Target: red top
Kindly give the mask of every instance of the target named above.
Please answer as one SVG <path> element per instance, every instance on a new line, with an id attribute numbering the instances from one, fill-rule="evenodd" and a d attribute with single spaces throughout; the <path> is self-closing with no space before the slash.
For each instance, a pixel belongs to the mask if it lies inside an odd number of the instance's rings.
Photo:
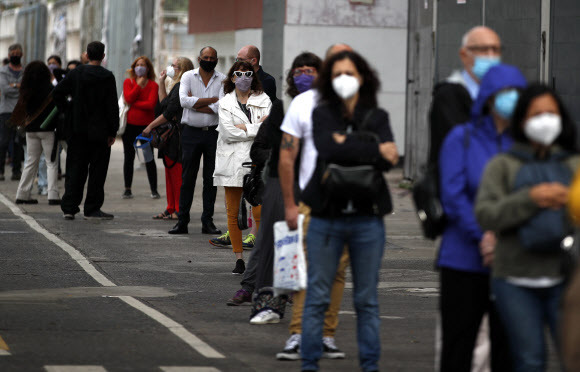
<path id="1" fill-rule="evenodd" d="M 128 78 L 124 81 L 123 88 L 123 92 L 125 100 L 131 106 L 127 114 L 127 123 L 130 124 L 140 126 L 146 126 L 155 119 L 154 109 L 158 100 L 158 85 L 155 81 L 149 80 L 144 88 L 142 88 L 132 79 Z"/>

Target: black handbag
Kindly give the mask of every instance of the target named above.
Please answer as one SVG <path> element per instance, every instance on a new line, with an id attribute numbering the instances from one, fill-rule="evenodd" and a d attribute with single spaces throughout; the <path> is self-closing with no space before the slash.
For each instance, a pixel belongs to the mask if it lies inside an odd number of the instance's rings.
<path id="1" fill-rule="evenodd" d="M 244 196 L 242 195 L 239 206 L 237 223 L 240 230 L 245 230 L 249 228 L 248 226 L 247 209 L 246 202 Z"/>
<path id="2" fill-rule="evenodd" d="M 168 146 L 171 141 L 172 137 L 177 134 L 179 130 L 176 124 L 170 121 L 155 128 L 151 131 L 151 145 L 155 148 L 160 150 L 164 150 Z"/>
<path id="3" fill-rule="evenodd" d="M 263 167 L 258 167 L 257 165 L 250 162 L 246 162 L 241 165 L 246 168 L 251 168 L 250 172 L 243 176 L 243 195 L 247 202 L 254 207 L 262 204 L 262 197 L 263 191 L 265 186 L 262 177 L 262 171 Z"/>
<path id="4" fill-rule="evenodd" d="M 427 168 L 426 174 L 418 181 L 414 184 L 412 192 L 413 200 L 416 208 L 416 212 L 422 227 L 424 237 L 433 240 L 443 233 L 447 222 L 443 207 L 440 201 L 439 192 L 439 178 L 437 165 L 432 165 Z"/>
<path id="5" fill-rule="evenodd" d="M 331 199 L 349 196 L 369 198 L 373 198 L 383 191 L 385 183 L 382 172 L 373 165 L 355 165 L 351 166 L 332 163 L 327 163 L 322 174 L 321 181 L 322 191 Z M 378 137 L 375 133 L 365 131 L 366 125 L 371 116 L 377 110 L 369 110 L 362 122 L 361 126 L 354 134 L 370 143 L 376 144 L 379 142 Z"/>

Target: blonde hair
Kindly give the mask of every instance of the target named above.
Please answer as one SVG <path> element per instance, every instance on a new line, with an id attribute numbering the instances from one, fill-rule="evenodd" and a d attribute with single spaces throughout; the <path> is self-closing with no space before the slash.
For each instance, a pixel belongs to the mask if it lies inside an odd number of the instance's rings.
<path id="1" fill-rule="evenodd" d="M 179 67 L 179 74 L 175 76 L 174 77 L 169 85 L 169 89 L 173 88 L 173 86 L 179 82 L 180 82 L 181 78 L 184 73 L 188 71 L 193 70 L 194 66 L 192 61 L 189 58 L 185 57 L 176 57 L 177 63 Z"/>

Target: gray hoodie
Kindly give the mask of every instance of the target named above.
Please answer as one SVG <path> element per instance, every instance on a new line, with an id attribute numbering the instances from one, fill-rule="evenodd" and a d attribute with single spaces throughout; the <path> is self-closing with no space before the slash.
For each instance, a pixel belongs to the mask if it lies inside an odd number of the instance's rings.
<path id="1" fill-rule="evenodd" d="M 0 67 L 0 114 L 7 113 L 12 113 L 16 104 L 18 100 L 19 94 L 19 88 L 15 87 L 10 87 L 11 84 L 16 83 L 20 83 L 22 79 L 23 69 L 16 74 L 10 70 L 8 65 Z"/>

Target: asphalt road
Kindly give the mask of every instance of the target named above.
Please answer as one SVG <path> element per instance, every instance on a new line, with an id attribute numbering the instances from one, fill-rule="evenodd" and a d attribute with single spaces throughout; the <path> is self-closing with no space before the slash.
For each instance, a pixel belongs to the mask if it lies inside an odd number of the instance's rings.
<path id="1" fill-rule="evenodd" d="M 236 261 L 231 250 L 214 248 L 206 242 L 211 236 L 201 234 L 201 184 L 198 179 L 188 236 L 171 236 L 167 234 L 173 222 L 152 220 L 152 216 L 165 209 L 165 186 L 162 164 L 158 162 L 160 200 L 151 200 L 144 167 L 136 170 L 133 188 L 134 199 L 122 200 L 122 147 L 118 141 L 114 146 L 106 187 L 106 199 L 103 211 L 115 214 L 113 221 L 84 221 L 80 213 L 74 221 L 64 221 L 59 207 L 49 206 L 45 197 L 39 197 L 40 204 L 22 207 L 13 205 L 18 182 L 0 181 L 0 371 L 165 371 L 169 372 L 212 371 L 299 371 L 300 362 L 278 362 L 274 355 L 284 347 L 291 307 L 280 324 L 258 326 L 249 324 L 249 306 L 229 307 L 225 303 L 239 287 L 240 277 L 230 274 Z M 381 371 L 433 371 L 436 308 L 437 304 L 437 274 L 433 270 L 434 244 L 422 239 L 407 190 L 397 188 L 403 174 L 396 170 L 388 175 L 396 211 L 385 219 L 387 228 L 387 248 L 383 260 L 379 285 L 382 348 Z M 352 301 L 352 284 L 348 281 L 335 342 L 347 355 L 346 360 L 321 360 L 321 371 L 358 371 L 355 316 Z M 215 224 L 225 231 L 226 221 L 221 188 L 217 197 Z M 65 182 L 59 181 L 61 193 Z"/>

